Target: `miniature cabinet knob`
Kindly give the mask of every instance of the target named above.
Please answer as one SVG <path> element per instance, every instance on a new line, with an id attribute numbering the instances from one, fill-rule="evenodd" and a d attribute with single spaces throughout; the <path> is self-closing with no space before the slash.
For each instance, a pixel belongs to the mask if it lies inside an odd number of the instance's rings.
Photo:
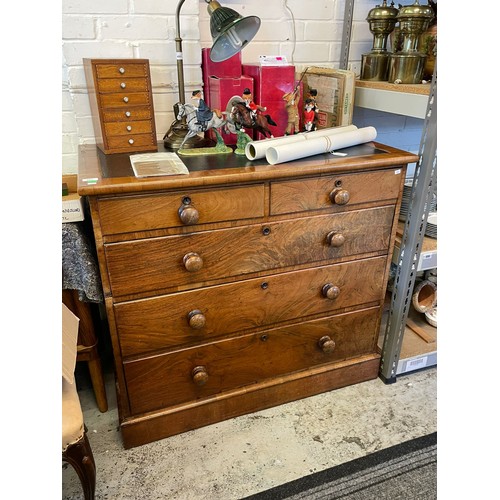
<path id="1" fill-rule="evenodd" d="M 332 231 L 331 232 L 327 234 L 327 241 L 330 246 L 335 247 L 341 247 L 345 242 L 345 238 L 343 234 L 338 232 Z"/>
<path id="2" fill-rule="evenodd" d="M 203 266 L 203 259 L 196 252 L 190 252 L 183 256 L 183 262 L 185 267 L 187 271 L 191 272 L 195 272 L 200 270 Z"/>
<path id="3" fill-rule="evenodd" d="M 339 188 L 332 190 L 329 196 L 332 203 L 340 205 L 344 205 L 347 204 L 350 198 L 350 195 L 348 191 L 344 189 L 340 189 Z"/>
<path id="4" fill-rule="evenodd" d="M 134 140 L 133 139 L 130 139 L 128 140 L 129 144 L 132 144 L 130 145 L 134 144 Z"/>
<path id="5" fill-rule="evenodd" d="M 340 288 L 338 286 L 331 284 L 333 283 L 329 283 L 324 285 L 322 289 L 322 293 L 324 297 L 330 300 L 334 300 L 335 299 L 339 296 L 340 292 Z"/>
<path id="6" fill-rule="evenodd" d="M 126 111 L 125 114 L 126 117 L 130 117 L 131 115 L 130 111 Z"/>
<path id="7" fill-rule="evenodd" d="M 321 350 L 325 353 L 331 353 L 335 350 L 336 346 L 336 345 L 335 341 L 328 336 L 324 336 L 319 339 L 318 344 Z"/>
<path id="8" fill-rule="evenodd" d="M 126 88 L 126 83 L 124 82 L 123 81 L 120 85 L 121 88 L 124 89 Z"/>
<path id="9" fill-rule="evenodd" d="M 194 329 L 200 329 L 204 327 L 206 323 L 206 319 L 203 313 L 199 310 L 192 310 L 188 315 L 188 322 L 190 327 Z"/>
<path id="10" fill-rule="evenodd" d="M 133 128 L 129 125 L 126 127 L 127 131 L 131 131 L 132 129 Z"/>
<path id="11" fill-rule="evenodd" d="M 119 70 L 120 73 L 123 74 L 125 73 L 125 69 L 122 67 L 120 67 Z"/>
<path id="12" fill-rule="evenodd" d="M 127 103 L 129 102 L 129 99 L 126 95 L 123 99 L 124 102 Z"/>
<path id="13" fill-rule="evenodd" d="M 208 380 L 208 373 L 205 366 L 196 366 L 192 371 L 192 378 L 194 383 L 198 386 L 203 386 Z"/>
<path id="14" fill-rule="evenodd" d="M 182 205 L 178 211 L 181 222 L 186 225 L 193 225 L 198 223 L 199 219 L 199 213 L 197 209 L 190 205 Z"/>

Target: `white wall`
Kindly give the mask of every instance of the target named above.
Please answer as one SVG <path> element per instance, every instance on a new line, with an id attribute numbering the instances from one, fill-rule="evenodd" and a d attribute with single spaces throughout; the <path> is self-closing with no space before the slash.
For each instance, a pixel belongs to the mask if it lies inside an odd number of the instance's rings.
<path id="1" fill-rule="evenodd" d="M 172 108 L 178 97 L 175 49 L 175 13 L 178 2 L 174 0 L 62 0 L 62 48 L 63 56 L 62 81 L 62 173 L 77 173 L 77 145 L 95 141 L 82 62 L 82 58 L 147 58 L 150 62 L 156 125 L 158 140 L 162 138 L 174 118 Z M 263 22 L 256 37 L 242 52 L 242 63 L 256 62 L 261 54 L 286 56 L 299 73 L 309 65 L 339 68 L 345 0 L 220 0 L 221 5 L 232 8 L 243 15 L 258 15 Z M 181 35 L 183 45 L 186 99 L 194 88 L 202 86 L 201 49 L 212 45 L 205 0 L 186 0 L 181 9 Z M 353 121 L 358 126 L 373 125 L 378 129 L 378 141 L 418 153 L 422 124 L 422 120 L 368 110 L 356 109 Z M 380 0 L 356 0 L 355 5 L 349 60 L 360 66 L 361 54 L 371 50 L 373 37 L 365 20 L 369 10 L 379 4 Z"/>

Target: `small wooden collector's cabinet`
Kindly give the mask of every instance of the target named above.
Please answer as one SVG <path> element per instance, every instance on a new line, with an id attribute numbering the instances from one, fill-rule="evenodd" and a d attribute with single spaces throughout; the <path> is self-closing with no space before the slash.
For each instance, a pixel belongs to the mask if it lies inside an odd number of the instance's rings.
<path id="1" fill-rule="evenodd" d="M 121 165 L 110 156 L 100 155 L 94 146 L 81 146 L 79 169 L 79 193 L 89 198 L 115 360 L 120 423 L 125 447 L 132 447 L 223 420 L 377 377 L 381 358 L 377 343 L 407 163 L 419 160 L 417 156 L 387 146 L 372 144 L 350 150 L 346 158 L 323 155 L 274 166 L 258 160 L 249 168 L 247 159 L 234 154 L 217 157 L 183 157 L 190 174 L 149 178 L 134 178 L 126 154 Z M 88 186 L 83 179 L 96 177 L 97 183 Z"/>
<path id="2" fill-rule="evenodd" d="M 90 102 L 94 130 L 97 145 L 105 154 L 114 153 L 150 151 L 157 151 L 157 145 L 152 92 L 149 63 L 148 59 L 83 59 Z"/>

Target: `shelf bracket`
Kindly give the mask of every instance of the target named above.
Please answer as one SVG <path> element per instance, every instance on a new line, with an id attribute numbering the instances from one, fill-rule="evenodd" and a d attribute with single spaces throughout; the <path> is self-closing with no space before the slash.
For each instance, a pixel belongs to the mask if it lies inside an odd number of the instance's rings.
<path id="1" fill-rule="evenodd" d="M 344 17 L 342 37 L 341 43 L 342 53 L 341 53 L 339 69 L 348 70 L 349 54 L 349 50 L 351 38 L 354 4 L 354 0 L 346 0 L 345 4 L 344 13 Z"/>

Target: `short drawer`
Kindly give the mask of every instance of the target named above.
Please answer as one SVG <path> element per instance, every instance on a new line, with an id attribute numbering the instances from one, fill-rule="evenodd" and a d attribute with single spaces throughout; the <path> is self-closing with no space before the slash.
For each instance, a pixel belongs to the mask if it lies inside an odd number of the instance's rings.
<path id="1" fill-rule="evenodd" d="M 110 149 L 121 149 L 125 150 L 129 149 L 133 152 L 137 147 L 146 146 L 152 146 L 152 147 L 157 145 L 156 138 L 151 132 L 147 134 L 135 134 L 131 136 L 115 136 L 107 137 L 107 144 Z"/>
<path id="2" fill-rule="evenodd" d="M 108 137 L 115 136 L 128 135 L 135 134 L 152 133 L 152 124 L 150 120 L 141 120 L 143 121 L 121 122 L 115 122 L 107 123 L 104 125 L 106 133 Z"/>
<path id="3" fill-rule="evenodd" d="M 133 106 L 138 105 L 152 105 L 150 93 L 144 92 L 131 92 L 129 93 L 121 93 L 99 94 L 99 98 L 101 106 L 101 108 Z"/>
<path id="4" fill-rule="evenodd" d="M 374 352 L 378 333 L 378 307 L 284 327 L 263 331 L 229 339 L 124 363 L 125 375 L 132 414 L 137 414 L 208 397 L 233 389 L 323 364 L 330 364 L 357 356 Z"/>
<path id="5" fill-rule="evenodd" d="M 104 122 L 115 122 L 119 121 L 123 122 L 132 121 L 149 120 L 152 118 L 151 107 L 147 106 L 137 106 L 135 107 L 124 107 L 123 109 L 115 110 L 103 110 L 102 117 Z"/>
<path id="6" fill-rule="evenodd" d="M 119 77 L 124 78 L 149 77 L 149 72 L 147 64 L 127 63 L 100 63 L 95 65 L 97 77 L 101 79 L 108 78 L 117 78 Z"/>
<path id="7" fill-rule="evenodd" d="M 380 302 L 383 294 L 383 280 L 386 264 L 386 257 L 377 257 L 348 263 L 290 272 L 151 298 L 114 304 L 115 318 L 123 356 L 197 342 L 206 342 L 218 337 L 240 331 L 268 327 L 281 322 L 319 314 L 328 314 L 347 307 Z"/>
<path id="8" fill-rule="evenodd" d="M 186 189 L 185 191 L 116 198 L 105 198 L 99 200 L 99 208 L 101 227 L 103 234 L 114 234 L 138 231 L 142 231 L 173 227 L 178 227 L 224 221 L 238 220 L 264 216 L 265 192 L 263 183 L 256 185 L 231 188 L 196 190 Z"/>
<path id="9" fill-rule="evenodd" d="M 181 284 L 195 284 L 217 279 L 285 268 L 291 266 L 332 260 L 347 256 L 351 257 L 369 252 L 388 251 L 395 206 L 390 206 L 260 224 L 180 235 L 109 244 L 105 245 L 106 258 L 112 291 L 115 297 L 164 289 Z"/>
<path id="10" fill-rule="evenodd" d="M 147 92 L 149 89 L 149 84 L 147 78 L 111 78 L 107 79 L 103 79 L 98 81 L 98 91 L 102 93 L 119 92 Z"/>
<path id="11" fill-rule="evenodd" d="M 404 169 L 398 168 L 372 172 L 349 174 L 333 175 L 295 180 L 276 182 L 271 183 L 271 201 L 270 208 L 271 214 L 281 214 L 301 212 L 311 210 L 339 208 L 365 203 L 397 199 L 404 174 Z"/>

